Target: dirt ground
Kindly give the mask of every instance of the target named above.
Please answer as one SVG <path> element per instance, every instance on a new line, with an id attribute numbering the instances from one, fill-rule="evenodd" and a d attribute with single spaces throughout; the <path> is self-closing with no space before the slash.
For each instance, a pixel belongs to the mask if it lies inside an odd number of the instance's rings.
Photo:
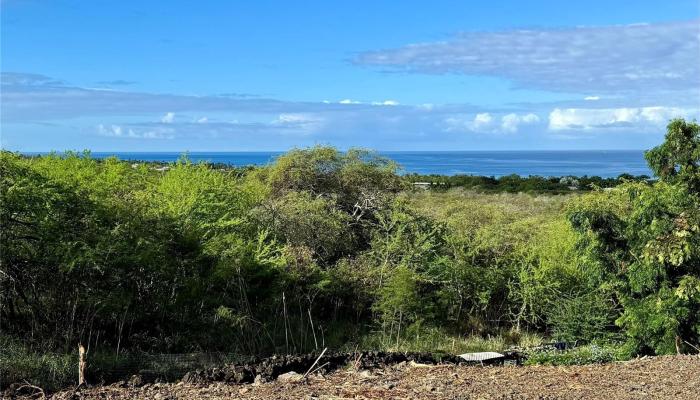
<path id="1" fill-rule="evenodd" d="M 700 399 L 700 356 L 666 356 L 645 358 L 612 364 L 562 367 L 540 366 L 519 367 L 513 366 L 495 366 L 491 367 L 444 365 L 430 366 L 412 363 L 403 363 L 382 369 L 358 371 L 347 368 L 325 375 L 309 376 L 306 381 L 299 381 L 300 375 L 281 377 L 269 383 L 238 384 L 215 383 L 207 385 L 194 385 L 182 383 L 144 385 L 131 387 L 126 384 L 86 388 L 79 391 L 72 390 L 56 393 L 49 398 L 58 399 L 258 399 L 406 399 L 419 398 L 442 399 L 655 399 Z"/>

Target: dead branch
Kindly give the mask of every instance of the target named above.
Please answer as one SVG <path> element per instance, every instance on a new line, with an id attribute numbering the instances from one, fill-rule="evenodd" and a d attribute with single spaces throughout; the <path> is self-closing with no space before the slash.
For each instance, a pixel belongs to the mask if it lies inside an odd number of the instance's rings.
<path id="1" fill-rule="evenodd" d="M 325 353 L 327 350 L 327 348 L 324 348 L 324 349 L 319 356 L 312 365 L 302 377 L 302 380 L 306 378 L 307 376 L 311 371 L 316 365 Z"/>
<path id="2" fill-rule="evenodd" d="M 36 392 L 28 396 L 33 399 L 35 396 L 40 396 L 37 398 L 45 399 L 46 397 L 45 393 L 43 389 L 35 385 L 31 384 L 27 381 L 25 380 L 23 385 L 18 387 L 16 391 L 19 391 L 26 388 L 31 389 L 35 391 Z"/>

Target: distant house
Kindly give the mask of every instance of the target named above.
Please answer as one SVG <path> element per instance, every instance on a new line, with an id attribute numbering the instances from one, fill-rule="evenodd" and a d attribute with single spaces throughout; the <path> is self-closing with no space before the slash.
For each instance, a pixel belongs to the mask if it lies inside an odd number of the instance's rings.
<path id="1" fill-rule="evenodd" d="M 429 188 L 432 184 L 429 182 L 414 182 L 413 185 L 417 188 L 421 188 L 425 190 L 429 189 Z"/>

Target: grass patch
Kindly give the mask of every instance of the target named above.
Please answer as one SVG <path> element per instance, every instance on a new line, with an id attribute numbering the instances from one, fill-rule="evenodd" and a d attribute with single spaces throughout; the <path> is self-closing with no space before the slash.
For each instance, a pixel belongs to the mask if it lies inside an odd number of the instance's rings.
<path id="1" fill-rule="evenodd" d="M 491 336 L 481 336 L 477 335 L 461 336 L 452 335 L 438 328 L 421 328 L 419 332 L 413 331 L 401 336 L 398 340 L 395 336 L 391 336 L 378 332 L 363 336 L 357 345 L 358 350 L 377 350 L 397 352 L 426 352 L 440 354 L 459 354 L 471 352 L 494 351 L 499 352 L 513 346 L 526 347 L 539 346 L 543 340 L 542 336 L 532 333 L 523 332 L 519 333 L 505 332 L 499 335 Z M 355 348 L 348 348 L 349 352 Z"/>
<path id="2" fill-rule="evenodd" d="M 77 355 L 48 352 L 34 352 L 22 344 L 5 336 L 0 336 L 0 388 L 4 388 L 10 384 L 26 382 L 43 388 L 47 390 L 54 390 L 77 383 Z"/>
<path id="3" fill-rule="evenodd" d="M 131 375 L 138 374 L 152 380 L 170 381 L 181 378 L 186 372 L 197 369 L 214 367 L 239 360 L 240 355 L 225 353 L 148 354 L 144 353 L 128 353 L 116 355 L 113 351 L 90 352 L 87 356 L 87 374 L 86 378 L 89 383 L 112 382 L 129 378 Z M 77 384 L 78 359 L 77 352 L 61 353 L 32 349 L 18 340 L 0 335 L 0 391 L 13 383 L 29 383 L 50 392 Z"/>
<path id="4" fill-rule="evenodd" d="M 607 344 L 603 345 L 595 344 L 588 345 L 562 351 L 556 350 L 552 350 L 536 351 L 529 353 L 525 365 L 572 365 L 599 364 L 611 362 L 628 360 L 629 356 L 620 346 Z"/>

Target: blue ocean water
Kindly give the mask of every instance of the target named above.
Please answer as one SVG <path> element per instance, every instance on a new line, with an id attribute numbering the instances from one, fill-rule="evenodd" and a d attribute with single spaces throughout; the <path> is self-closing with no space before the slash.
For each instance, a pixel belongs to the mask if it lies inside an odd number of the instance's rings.
<path id="1" fill-rule="evenodd" d="M 508 174 L 551 176 L 584 176 L 616 177 L 624 172 L 634 175 L 651 175 L 643 156 L 643 151 L 627 150 L 592 151 L 460 151 L 438 152 L 379 152 L 384 156 L 393 159 L 402 167 L 402 173 L 436 174 L 446 175 L 467 174 L 499 177 Z M 187 154 L 193 162 L 202 161 L 240 166 L 249 165 L 262 165 L 272 162 L 282 152 L 191 152 Z M 92 156 L 98 158 L 116 156 L 123 160 L 133 160 L 171 162 L 179 158 L 182 153 L 170 152 L 93 152 Z"/>

